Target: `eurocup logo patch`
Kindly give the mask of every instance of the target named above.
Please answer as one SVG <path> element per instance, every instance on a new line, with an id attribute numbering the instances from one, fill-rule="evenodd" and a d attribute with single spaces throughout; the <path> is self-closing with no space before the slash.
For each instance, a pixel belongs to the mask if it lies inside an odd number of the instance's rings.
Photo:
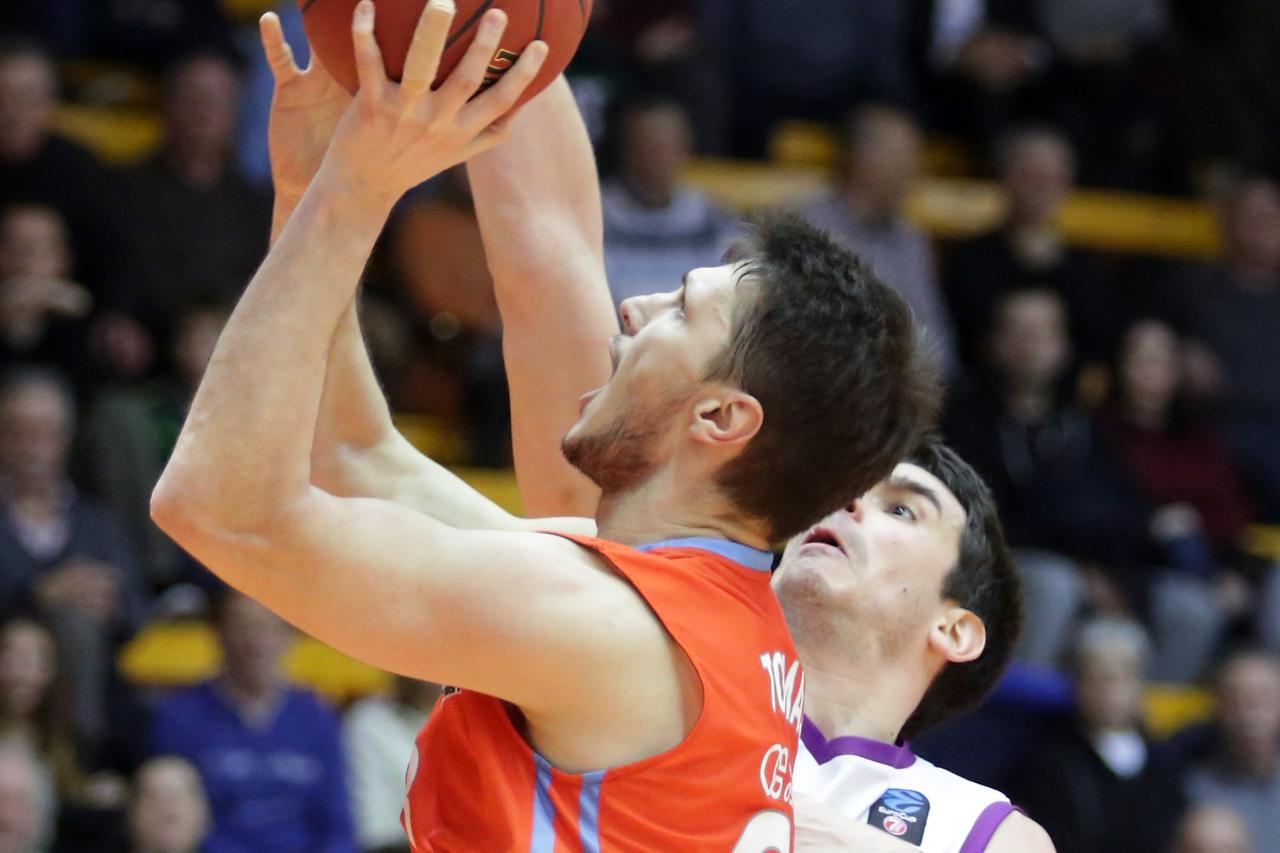
<path id="1" fill-rule="evenodd" d="M 904 789 L 888 789 L 871 807 L 868 817 L 868 823 L 895 837 L 915 845 L 921 845 L 930 809 L 929 800 L 920 792 Z"/>

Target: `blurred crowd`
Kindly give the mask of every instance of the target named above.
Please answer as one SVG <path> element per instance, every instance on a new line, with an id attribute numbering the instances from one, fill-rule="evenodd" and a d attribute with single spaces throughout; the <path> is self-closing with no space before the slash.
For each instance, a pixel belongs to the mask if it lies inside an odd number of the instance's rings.
<path id="1" fill-rule="evenodd" d="M 986 709 L 922 737 L 918 751 L 965 775 L 1004 788 L 1052 833 L 1060 851 L 1272 851 L 1280 846 L 1280 569 L 1246 541 L 1251 525 L 1280 524 L 1280 88 L 1280 0 L 903 0 L 653 0 L 595 0 L 595 21 L 570 76 L 602 162 L 607 270 L 615 298 L 673 288 L 687 269 L 717 263 L 739 223 L 683 176 L 695 157 L 762 158 L 779 120 L 824 121 L 838 140 L 829 188 L 794 209 L 850 245 L 908 301 L 949 385 L 942 433 L 993 487 L 1026 584 L 1028 617 L 1014 670 Z M 271 80 L 249 25 L 218 0 L 41 0 L 0 8 L 0 851 L 248 851 L 404 849 L 398 823 L 405 763 L 439 688 L 408 681 L 338 713 L 282 675 L 292 631 L 262 607 L 221 587 L 150 524 L 147 501 L 234 300 L 266 250 L 272 204 L 265 146 Z M 462 439 L 454 463 L 507 467 L 510 449 L 499 318 L 464 172 L 454 171 L 414 192 L 397 208 L 369 271 L 361 311 L 372 354 L 394 409 L 449 425 Z M 1058 224 L 1065 200 L 1079 186 L 1203 198 L 1216 209 L 1222 251 L 1206 263 L 1092 252 L 1070 245 Z M 961 151 L 972 176 L 996 181 L 1008 202 L 991 232 L 962 240 L 931 240 L 904 209 L 936 138 Z M 215 625 L 224 660 L 214 680 L 172 692 L 127 683 L 116 666 L 121 647 L 151 623 L 198 616 Z M 108 163 L 54 128 L 65 104 L 158 116 L 163 139 L 141 163 Z M 1144 694 L 1155 683 L 1211 690 L 1213 719 L 1158 740 L 1148 730 Z M 301 20 L 290 1 L 279 8 L 302 60 Z"/>

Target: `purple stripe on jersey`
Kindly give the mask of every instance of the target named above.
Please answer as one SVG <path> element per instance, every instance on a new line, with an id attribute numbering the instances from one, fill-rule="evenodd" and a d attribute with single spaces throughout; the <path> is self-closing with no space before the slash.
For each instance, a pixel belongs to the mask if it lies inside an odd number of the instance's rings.
<path id="1" fill-rule="evenodd" d="M 1003 821 L 1017 809 L 1008 802 L 995 802 L 987 806 L 979 816 L 961 848 L 960 853 L 984 853 L 991 839 Z"/>
<path id="2" fill-rule="evenodd" d="M 916 758 L 907 744 L 897 745 L 855 736 L 842 736 L 828 740 L 811 720 L 806 715 L 802 728 L 802 741 L 809 752 L 819 764 L 823 764 L 840 755 L 856 756 L 897 769 L 902 769 L 912 766 L 915 762 Z"/>

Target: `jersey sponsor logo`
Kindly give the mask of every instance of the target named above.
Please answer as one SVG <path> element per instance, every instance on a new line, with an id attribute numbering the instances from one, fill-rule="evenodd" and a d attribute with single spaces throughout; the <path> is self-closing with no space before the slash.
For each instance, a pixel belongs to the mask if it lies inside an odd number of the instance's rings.
<path id="1" fill-rule="evenodd" d="M 868 823 L 879 828 L 888 833 L 912 844 L 919 845 L 923 843 L 923 837 L 930 810 L 929 801 L 921 792 L 905 789 L 887 789 L 884 793 L 872 806 L 868 815 Z"/>
<path id="2" fill-rule="evenodd" d="M 795 729 L 799 737 L 803 722 L 804 674 L 798 660 L 788 663 L 786 655 L 780 651 L 760 655 L 760 664 L 770 678 L 770 699 L 773 710 L 783 716 Z"/>
<path id="3" fill-rule="evenodd" d="M 780 744 L 774 744 L 765 754 L 760 767 L 760 780 L 766 795 L 773 799 L 780 799 L 788 803 L 792 802 L 792 787 L 791 776 L 792 770 L 791 757 L 789 748 Z"/>

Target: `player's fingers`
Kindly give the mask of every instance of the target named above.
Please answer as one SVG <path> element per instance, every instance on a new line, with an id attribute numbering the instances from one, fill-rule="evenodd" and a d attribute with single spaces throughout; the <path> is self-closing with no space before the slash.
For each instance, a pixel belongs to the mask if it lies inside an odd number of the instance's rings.
<path id="1" fill-rule="evenodd" d="M 545 42 L 535 41 L 526 48 L 514 66 L 505 73 L 498 83 L 466 105 L 459 117 L 464 127 L 471 128 L 478 134 L 500 122 L 510 112 L 541 69 L 550 50 Z"/>
<path id="2" fill-rule="evenodd" d="M 278 86 L 300 73 L 295 61 L 291 48 L 284 37 L 279 17 L 273 12 L 267 12 L 260 18 L 260 34 L 267 60 Z"/>
<path id="3" fill-rule="evenodd" d="M 373 0 L 360 0 L 356 7 L 353 15 L 352 32 L 360 94 L 368 97 L 379 98 L 388 83 L 381 53 L 374 34 L 375 14 Z"/>
<path id="4" fill-rule="evenodd" d="M 428 92 L 436 77 L 456 10 L 453 0 L 429 0 L 418 22 L 411 45 L 407 54 L 401 86 L 404 93 L 413 99 Z"/>
<path id="5" fill-rule="evenodd" d="M 461 60 L 437 92 L 433 105 L 440 114 L 451 115 L 455 113 L 480 90 L 485 81 L 485 75 L 501 41 L 507 25 L 507 15 L 501 10 L 491 10 L 484 15 L 479 24 L 474 39 Z"/>

